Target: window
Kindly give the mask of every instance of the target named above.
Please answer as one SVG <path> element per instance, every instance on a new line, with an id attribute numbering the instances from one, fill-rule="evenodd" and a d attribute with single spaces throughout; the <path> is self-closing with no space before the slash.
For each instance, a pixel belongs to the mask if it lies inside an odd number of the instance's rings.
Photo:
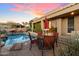
<path id="1" fill-rule="evenodd" d="M 72 16 L 73 17 L 68 17 L 68 33 L 71 33 L 71 31 L 74 31 L 74 17 Z"/>

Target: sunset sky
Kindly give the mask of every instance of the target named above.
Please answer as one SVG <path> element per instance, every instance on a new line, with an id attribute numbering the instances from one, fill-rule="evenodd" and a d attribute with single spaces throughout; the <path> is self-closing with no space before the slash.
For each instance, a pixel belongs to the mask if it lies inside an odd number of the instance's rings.
<path id="1" fill-rule="evenodd" d="M 26 22 L 27 22 L 36 17 L 40 17 L 44 15 L 48 12 L 52 10 L 54 10 L 58 8 L 62 7 L 69 4 L 65 3 L 23 3 L 25 4 L 21 3 L 9 3 L 11 4 L 7 3 L 1 4 L 0 2 L 0 22 L 5 22 L 9 21 L 14 22 L 19 22 L 20 23 L 25 21 Z"/>

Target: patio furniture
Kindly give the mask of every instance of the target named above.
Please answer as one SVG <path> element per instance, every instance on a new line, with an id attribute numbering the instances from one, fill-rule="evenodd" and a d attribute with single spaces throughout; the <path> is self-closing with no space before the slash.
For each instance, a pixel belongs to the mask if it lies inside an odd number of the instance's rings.
<path id="1" fill-rule="evenodd" d="M 37 41 L 38 45 L 37 43 L 38 47 L 38 48 L 41 52 L 42 57 L 44 53 L 44 51 L 43 53 L 44 47 L 44 37 L 42 36 L 38 36 Z"/>
<path id="2" fill-rule="evenodd" d="M 51 39 L 52 41 L 52 36 L 40 36 L 37 38 L 38 46 L 38 47 L 41 52 L 42 56 L 44 55 L 44 50 L 48 50 L 52 48 L 52 46 L 54 51 L 53 41 L 52 43 Z"/>
<path id="3" fill-rule="evenodd" d="M 37 39 L 36 40 L 32 40 L 32 38 L 29 32 L 30 44 L 30 48 L 29 49 L 31 50 L 33 44 L 35 44 L 39 47 L 37 48 L 41 51 L 42 57 L 44 54 L 44 50 L 46 50 L 53 49 L 53 53 L 55 56 L 54 49 L 54 44 L 57 43 L 58 35 L 58 33 L 56 32 L 52 35 L 42 35 L 42 33 L 39 33 Z"/>
<path id="4" fill-rule="evenodd" d="M 1 34 L 0 37 L 0 47 L 3 47 L 5 42 L 6 42 L 7 38 L 7 35 L 3 34 Z"/>
<path id="5" fill-rule="evenodd" d="M 41 50 L 43 56 L 43 44 L 44 46 L 43 42 L 44 42 L 42 37 L 41 34 L 43 34 L 39 32 L 37 39 L 33 40 L 31 34 L 29 33 L 30 42 L 30 46 L 29 50 L 33 49 L 32 48 L 32 45 L 35 44 L 37 45 L 40 50 Z"/>
<path id="6" fill-rule="evenodd" d="M 44 51 L 45 50 L 53 49 L 53 53 L 55 56 L 54 47 L 55 42 L 57 46 L 58 33 L 56 32 L 54 32 L 53 35 L 42 35 L 37 38 L 38 44 L 38 48 L 41 50 L 42 54 L 43 57 Z"/>
<path id="7" fill-rule="evenodd" d="M 29 47 L 30 51 L 32 49 L 32 45 L 35 44 L 37 44 L 37 40 L 33 39 L 35 40 L 32 40 L 32 37 L 30 33 L 29 32 L 30 44 L 30 49 Z"/>

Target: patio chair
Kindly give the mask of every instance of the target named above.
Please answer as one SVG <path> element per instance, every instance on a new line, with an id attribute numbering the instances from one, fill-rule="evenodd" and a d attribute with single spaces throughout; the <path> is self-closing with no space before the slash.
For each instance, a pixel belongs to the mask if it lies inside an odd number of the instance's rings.
<path id="1" fill-rule="evenodd" d="M 4 46 L 7 39 L 7 35 L 3 34 L 1 34 L 0 37 L 0 47 L 3 47 Z"/>
<path id="2" fill-rule="evenodd" d="M 37 45 L 39 50 L 41 50 L 43 56 L 43 48 L 44 46 L 43 42 L 44 42 L 42 37 L 40 32 L 39 34 L 38 32 L 38 36 L 36 40 L 32 40 L 32 37 L 30 33 L 29 34 L 30 42 L 30 46 L 29 50 L 33 49 L 32 48 L 32 45 L 35 44 Z"/>
<path id="3" fill-rule="evenodd" d="M 32 37 L 30 33 L 29 34 L 30 42 L 30 46 L 29 50 L 33 49 L 32 48 L 32 45 L 35 44 L 37 44 L 37 40 L 33 39 L 35 40 L 32 40 Z"/>

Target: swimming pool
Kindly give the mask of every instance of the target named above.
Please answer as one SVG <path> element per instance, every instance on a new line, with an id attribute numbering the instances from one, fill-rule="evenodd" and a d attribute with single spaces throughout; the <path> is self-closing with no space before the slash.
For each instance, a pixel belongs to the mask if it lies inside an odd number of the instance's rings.
<path id="1" fill-rule="evenodd" d="M 8 35 L 7 39 L 5 43 L 5 47 L 11 47 L 15 44 L 18 43 L 22 43 L 27 41 L 31 39 L 29 37 L 28 35 L 23 33 L 18 33 L 20 34 L 12 34 Z"/>

